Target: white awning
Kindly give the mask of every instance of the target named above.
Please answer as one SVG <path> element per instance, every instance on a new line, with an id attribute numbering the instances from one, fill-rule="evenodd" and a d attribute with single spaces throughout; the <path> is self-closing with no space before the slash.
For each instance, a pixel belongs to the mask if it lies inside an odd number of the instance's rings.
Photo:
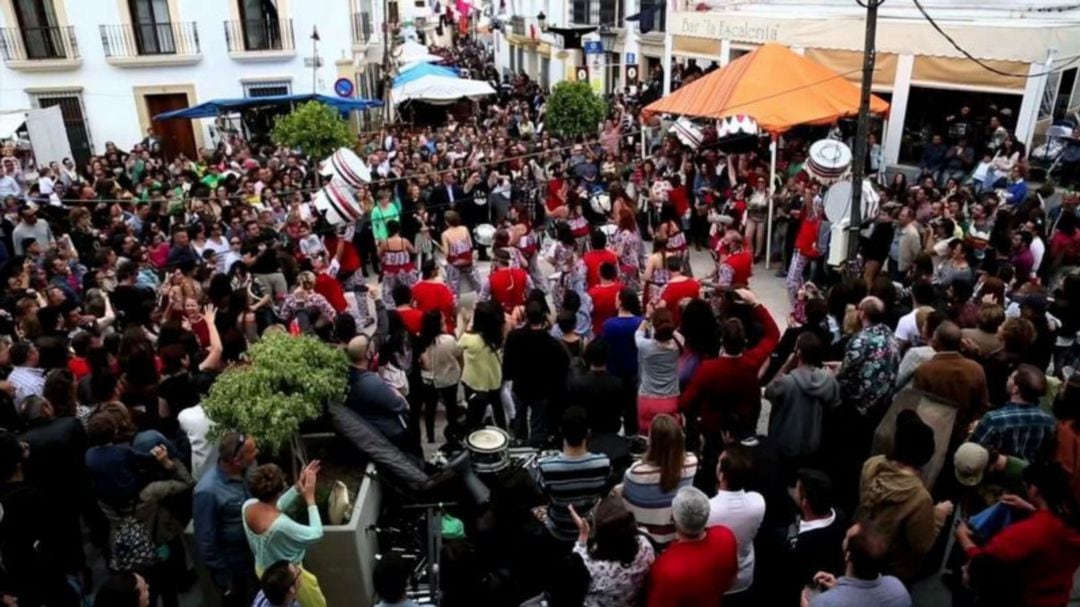
<path id="1" fill-rule="evenodd" d="M 396 105 L 405 101 L 414 100 L 435 104 L 449 104 L 462 99 L 478 99 L 496 92 L 487 82 L 475 80 L 453 78 L 431 75 L 405 83 L 391 90 L 391 98 Z"/>

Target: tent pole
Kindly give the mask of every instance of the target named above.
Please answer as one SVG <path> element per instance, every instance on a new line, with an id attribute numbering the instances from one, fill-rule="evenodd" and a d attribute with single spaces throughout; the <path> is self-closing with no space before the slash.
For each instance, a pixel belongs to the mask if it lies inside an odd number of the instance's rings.
<path id="1" fill-rule="evenodd" d="M 641 158 L 643 159 L 648 157 L 646 127 L 647 129 L 647 121 L 644 115 L 640 115 L 640 126 Z"/>
<path id="2" fill-rule="evenodd" d="M 768 270 L 771 264 L 771 251 L 774 213 L 774 205 L 776 173 L 778 137 L 774 132 L 771 136 L 770 149 L 770 167 L 768 209 L 766 232 L 766 250 L 765 269 Z M 751 249 L 753 251 L 753 243 L 750 243 Z"/>

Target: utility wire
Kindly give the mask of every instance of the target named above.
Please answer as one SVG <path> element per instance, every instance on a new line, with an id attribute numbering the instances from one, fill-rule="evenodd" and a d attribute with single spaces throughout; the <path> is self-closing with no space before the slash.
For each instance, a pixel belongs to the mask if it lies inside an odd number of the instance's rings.
<path id="1" fill-rule="evenodd" d="M 1071 64 L 1080 59 L 1080 55 L 1060 58 L 1064 62 L 1058 68 L 1042 72 L 1031 74 L 1019 74 L 1007 72 L 998 69 L 985 63 L 960 46 L 952 37 L 941 28 L 927 12 L 918 0 L 912 0 L 915 6 L 932 27 L 954 47 L 958 51 L 967 58 L 986 70 L 1002 76 L 1026 79 L 1053 74 L 1064 70 Z"/>

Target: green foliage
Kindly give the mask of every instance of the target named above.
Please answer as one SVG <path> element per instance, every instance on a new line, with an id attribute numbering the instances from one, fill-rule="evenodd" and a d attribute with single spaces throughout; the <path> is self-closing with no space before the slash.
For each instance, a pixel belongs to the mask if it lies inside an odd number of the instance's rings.
<path id="1" fill-rule="evenodd" d="M 208 417 L 215 422 L 215 431 L 236 430 L 255 437 L 261 449 L 276 452 L 298 432 L 300 424 L 320 416 L 326 404 L 344 399 L 347 387 L 347 361 L 343 352 L 312 337 L 292 335 L 279 331 L 268 333 L 249 350 L 251 364 L 230 368 L 215 381 L 204 404 Z"/>
<path id="2" fill-rule="evenodd" d="M 295 111 L 276 118 L 272 133 L 272 139 L 277 144 L 301 150 L 315 160 L 321 160 L 341 147 L 352 147 L 353 137 L 349 130 L 347 121 L 341 118 L 338 111 L 331 107 L 316 101 L 310 101 L 297 107 Z"/>
<path id="3" fill-rule="evenodd" d="M 592 135 L 596 133 L 607 112 L 606 102 L 594 93 L 588 82 L 573 81 L 562 81 L 555 85 L 547 104 L 545 128 L 561 137 L 575 137 L 579 135 Z"/>

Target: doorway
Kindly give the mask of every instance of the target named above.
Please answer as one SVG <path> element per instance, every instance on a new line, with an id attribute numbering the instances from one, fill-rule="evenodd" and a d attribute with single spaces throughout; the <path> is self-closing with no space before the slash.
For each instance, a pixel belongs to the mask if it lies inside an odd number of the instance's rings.
<path id="1" fill-rule="evenodd" d="M 190 119 L 173 119 L 154 123 L 155 130 L 162 140 L 163 154 L 166 159 L 170 160 L 182 153 L 189 159 L 195 159 L 197 152 L 192 124 Z M 145 95 L 148 116 L 152 119 L 155 115 L 169 111 L 183 109 L 189 107 L 188 95 L 184 93 L 170 93 L 168 94 L 149 94 Z"/>
<path id="2" fill-rule="evenodd" d="M 86 120 L 80 93 L 76 92 L 39 93 L 33 97 L 35 106 L 43 109 L 54 106 L 59 106 L 67 134 L 73 158 L 77 166 L 82 167 L 88 162 L 92 154 L 92 148 L 89 129 Z"/>

